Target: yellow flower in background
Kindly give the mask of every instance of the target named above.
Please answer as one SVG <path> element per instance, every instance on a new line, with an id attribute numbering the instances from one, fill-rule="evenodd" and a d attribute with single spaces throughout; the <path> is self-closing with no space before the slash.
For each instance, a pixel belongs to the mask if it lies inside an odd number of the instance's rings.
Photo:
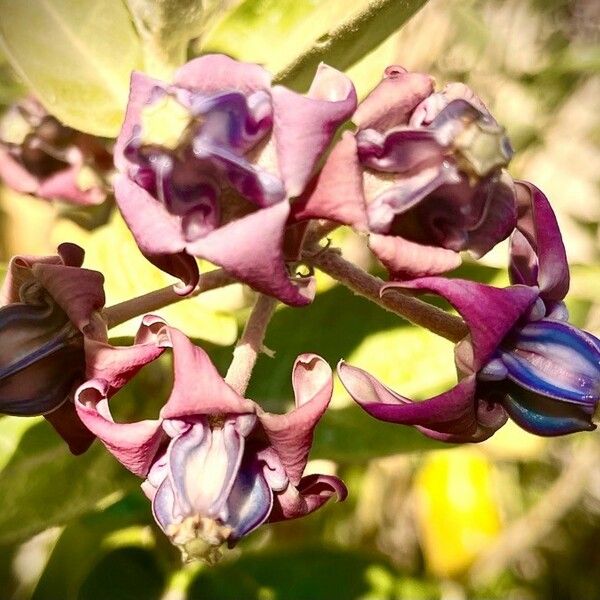
<path id="1" fill-rule="evenodd" d="M 494 490 L 495 466 L 476 448 L 463 447 L 430 454 L 416 473 L 414 484 L 416 522 L 427 566 L 434 575 L 446 578 L 456 578 L 466 571 L 480 552 L 489 546 L 498 535 L 502 527 L 498 502 Z"/>

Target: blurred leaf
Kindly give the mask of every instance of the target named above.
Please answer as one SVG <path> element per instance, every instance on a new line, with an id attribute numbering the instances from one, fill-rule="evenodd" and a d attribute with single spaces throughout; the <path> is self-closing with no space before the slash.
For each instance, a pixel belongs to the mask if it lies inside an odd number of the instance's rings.
<path id="1" fill-rule="evenodd" d="M 79 244 L 86 249 L 85 266 L 102 272 L 105 277 L 105 288 L 108 306 L 172 284 L 174 279 L 153 266 L 140 252 L 131 233 L 116 210 L 108 224 L 89 233 L 67 220 L 60 221 L 52 233 L 56 244 L 65 239 Z M 237 338 L 237 320 L 232 313 L 245 302 L 241 285 L 236 285 L 202 294 L 192 299 L 187 299 L 169 307 L 154 312 L 166 319 L 171 326 L 184 330 L 188 336 L 209 341 L 216 344 L 232 344 Z M 134 336 L 140 323 L 140 318 L 136 318 L 111 330 L 111 337 Z"/>
<path id="2" fill-rule="evenodd" d="M 140 44 L 131 23 L 129 15 L 121 0 L 37 0 L 33 2 L 15 2 L 11 0 L 0 0 L 0 43 L 10 63 L 48 110 L 69 126 L 92 134 L 113 137 L 118 134 L 127 100 L 131 69 L 139 68 L 141 59 Z"/>
<path id="3" fill-rule="evenodd" d="M 19 419 L 15 417 L 5 417 L 0 420 L 1 459 L 0 486 L 2 493 L 2 511 L 0 515 L 0 544 L 23 540 L 48 527 L 65 523 L 93 509 L 98 502 L 110 494 L 133 488 L 137 483 L 134 477 L 124 470 L 104 449 L 97 441 L 84 456 L 74 457 L 69 453 L 65 444 L 48 424 L 39 418 Z"/>
<path id="4" fill-rule="evenodd" d="M 296 89 L 307 89 L 320 62 L 323 61 L 341 70 L 345 70 L 354 64 L 383 42 L 396 31 L 425 4 L 426 0 L 373 0 L 336 26 L 331 28 L 317 39 L 312 47 L 298 56 L 295 60 L 278 73 L 276 80 Z"/>
<path id="5" fill-rule="evenodd" d="M 168 76 L 169 69 L 182 65 L 186 59 L 188 45 L 191 39 L 199 36 L 207 27 L 216 14 L 221 10 L 224 3 L 216 0 L 125 0 L 133 19 L 143 44 L 145 70 L 155 76 Z"/>
<path id="6" fill-rule="evenodd" d="M 83 583 L 77 598 L 79 600 L 131 600 L 143 598 L 145 600 L 157 600 L 161 597 L 165 583 L 165 579 L 159 568 L 154 555 L 150 552 L 139 548 L 129 547 L 115 550 L 101 559 L 100 563 L 96 566 Z"/>
<path id="7" fill-rule="evenodd" d="M 376 557 L 363 553 L 342 551 L 317 547 L 263 552 L 259 554 L 246 554 L 234 563 L 225 563 L 214 568 L 202 571 L 193 583 L 188 593 L 188 600 L 308 600 L 329 600 L 337 598 L 347 600 L 383 600 L 389 597 L 398 581 L 393 569 Z"/>
<path id="8" fill-rule="evenodd" d="M 306 51 L 317 38 L 342 21 L 349 12 L 348 3 L 341 0 L 243 0 L 201 40 L 201 53 L 222 52 L 242 60 L 260 63 L 273 72 L 277 72 L 293 61 L 299 52 Z M 352 5 L 359 7 L 367 5 L 367 0 L 359 0 Z"/>
<path id="9" fill-rule="evenodd" d="M 314 443 L 310 455 L 311 459 L 327 459 L 342 463 L 351 462 L 361 462 L 376 458 L 398 454 L 440 449 L 447 449 L 449 445 L 427 438 L 413 427 L 381 422 L 369 416 L 356 405 L 341 409 L 329 409 L 319 423 L 315 433 Z"/>
<path id="10" fill-rule="evenodd" d="M 420 530 L 426 562 L 433 573 L 441 577 L 455 577 L 468 568 L 479 552 L 488 546 L 500 532 L 500 517 L 497 499 L 494 495 L 494 465 L 474 448 L 462 447 L 449 452 L 437 453 L 429 456 L 416 475 L 414 485 L 414 491 L 416 495 L 417 525 Z"/>
<path id="11" fill-rule="evenodd" d="M 107 535 L 144 522 L 150 515 L 150 504 L 139 492 L 127 496 L 100 512 L 94 512 L 72 523 L 65 528 L 52 552 L 50 559 L 33 595 L 32 600 L 45 600 L 51 598 L 66 600 L 75 600 L 83 582 L 101 558 L 114 549 L 107 541 Z"/>
<path id="12" fill-rule="evenodd" d="M 201 52 L 223 52 L 240 59 L 264 64 L 266 68 L 275 73 L 279 72 L 278 80 L 297 89 L 306 89 L 313 77 L 319 62 L 324 61 L 340 69 L 345 69 L 356 63 L 393 33 L 424 4 L 426 0 L 361 0 L 351 3 L 341 0 L 245 0 L 210 31 L 202 42 Z"/>

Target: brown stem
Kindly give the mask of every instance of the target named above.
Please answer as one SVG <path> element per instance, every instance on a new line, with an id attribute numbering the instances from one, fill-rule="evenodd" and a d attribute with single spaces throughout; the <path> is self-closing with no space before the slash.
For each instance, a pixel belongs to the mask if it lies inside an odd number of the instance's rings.
<path id="1" fill-rule="evenodd" d="M 247 388 L 256 362 L 259 354 L 262 350 L 266 330 L 277 303 L 275 298 L 260 294 L 247 321 L 243 332 L 233 352 L 233 358 L 225 377 L 226 382 L 242 396 Z"/>
<path id="2" fill-rule="evenodd" d="M 173 285 L 167 286 L 135 298 L 130 299 L 112 306 L 105 308 L 103 313 L 109 329 L 127 321 L 132 318 L 157 310 L 186 299 L 193 297 L 210 290 L 227 286 L 237 282 L 237 280 L 228 274 L 222 269 L 216 269 L 200 276 L 199 284 L 191 294 L 184 296 L 177 294 Z"/>
<path id="3" fill-rule="evenodd" d="M 347 261 L 335 250 L 311 249 L 312 254 L 308 253 L 305 257 L 306 261 L 318 268 L 356 293 L 368 299 L 386 309 L 453 342 L 457 342 L 464 338 L 468 333 L 467 327 L 463 320 L 416 298 L 404 294 L 398 290 L 390 290 L 380 297 L 380 291 L 385 282 L 379 278 L 371 275 Z"/>

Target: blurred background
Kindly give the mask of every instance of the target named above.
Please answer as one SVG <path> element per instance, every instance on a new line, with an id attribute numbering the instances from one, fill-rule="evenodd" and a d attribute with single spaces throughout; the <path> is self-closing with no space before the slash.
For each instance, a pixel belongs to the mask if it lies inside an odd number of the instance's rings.
<path id="1" fill-rule="evenodd" d="M 481 445 L 450 448 L 433 443 L 411 429 L 374 422 L 351 403 L 338 382 L 332 409 L 318 428 L 309 469 L 340 474 L 348 483 L 351 497 L 343 504 L 333 504 L 301 521 L 260 528 L 216 566 L 184 565 L 153 523 L 150 508 L 133 476 L 127 474 L 96 444 L 84 457 L 73 459 L 42 420 L 0 418 L 0 597 L 13 600 L 128 599 L 162 600 L 477 599 L 600 599 L 600 438 L 597 432 L 553 440 L 535 438 L 510 424 Z M 448 81 L 464 81 L 478 92 L 498 121 L 506 126 L 517 153 L 509 169 L 515 177 L 531 180 L 545 191 L 558 215 L 574 276 L 568 303 L 574 324 L 600 336 L 600 101 L 600 3 L 592 0 L 431 0 L 397 32 L 348 70 L 362 96 L 376 84 L 388 63 L 434 74 L 440 87 Z M 307 309 L 279 308 L 265 339 L 277 358 L 261 356 L 248 394 L 269 409 L 283 411 L 292 399 L 289 376 L 294 357 L 301 352 L 318 352 L 333 366 L 341 357 L 370 371 L 404 394 L 422 399 L 453 385 L 452 345 L 405 323 L 321 277 L 318 299 Z M 86 265 L 106 275 L 108 305 L 167 284 L 168 280 L 142 258 L 111 202 L 85 209 L 20 195 L 1 187 L 0 257 L 5 263 L 12 254 L 49 254 L 59 241 L 75 241 L 87 249 Z M 223 51 L 243 60 L 263 62 L 276 73 L 294 57 L 299 45 L 311 44 L 348 11 L 348 3 L 313 0 L 302 3 L 248 0 L 217 9 L 191 52 Z M 208 348 L 222 372 L 226 369 L 236 337 L 252 299 L 250 293 L 236 286 L 206 294 L 164 311 L 164 316 Z M 147 369 L 114 401 L 120 419 L 154 415 L 169 392 L 169 357 Z M 467 261 L 456 274 L 500 285 L 506 284 L 506 245 L 501 245 L 476 265 Z M 0 63 L 0 104 L 5 110 L 28 91 L 4 58 Z M 348 257 L 375 272 L 362 241 L 342 229 L 333 236 Z M 137 326 L 128 322 L 113 333 L 127 343 Z"/>

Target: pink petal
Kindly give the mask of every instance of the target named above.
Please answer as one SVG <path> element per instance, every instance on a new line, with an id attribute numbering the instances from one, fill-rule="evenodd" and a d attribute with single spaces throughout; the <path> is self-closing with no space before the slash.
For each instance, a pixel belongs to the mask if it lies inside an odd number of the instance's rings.
<path id="1" fill-rule="evenodd" d="M 196 261 L 185 252 L 185 242 L 181 226 L 181 217 L 169 213 L 165 207 L 142 188 L 122 174 L 116 178 L 114 185 L 117 202 L 122 215 L 132 233 L 141 252 L 154 264 L 160 269 L 182 280 L 184 285 L 179 292 L 183 295 L 192 291 L 198 283 L 199 273 Z"/>
<path id="2" fill-rule="evenodd" d="M 39 180 L 30 173 L 0 145 L 0 179 L 10 188 L 20 193 L 24 193 L 35 194 L 39 185 Z"/>
<path id="3" fill-rule="evenodd" d="M 469 327 L 473 351 L 473 360 L 469 370 L 478 371 L 492 356 L 498 345 L 519 319 L 537 299 L 539 294 L 539 289 L 519 285 L 500 289 L 475 282 L 459 279 L 449 279 L 441 277 L 427 277 L 407 282 L 387 284 L 382 290 L 398 287 L 436 293 L 446 299 L 459 313 L 464 319 Z"/>
<path id="4" fill-rule="evenodd" d="M 430 399 L 416 402 L 398 394 L 385 386 L 374 377 L 365 371 L 341 361 L 338 367 L 338 373 L 341 381 L 351 396 L 372 416 L 380 420 L 408 425 L 416 425 L 434 429 L 439 432 L 454 433 L 459 431 L 466 436 L 472 433 L 477 429 L 474 394 L 476 381 L 474 374 L 461 381 L 452 389 Z"/>
<path id="5" fill-rule="evenodd" d="M 301 517 L 317 510 L 331 498 L 336 495 L 338 501 L 343 501 L 347 496 L 347 489 L 342 480 L 334 476 L 322 475 L 310 475 L 301 479 L 297 488 L 289 485 L 283 493 L 275 494 L 273 508 L 268 520 L 270 522 L 274 522 Z"/>
<path id="6" fill-rule="evenodd" d="M 325 218 L 333 221 L 352 226 L 359 230 L 365 231 L 367 227 L 366 207 L 363 189 L 362 169 L 358 158 L 356 140 L 350 132 L 345 132 L 340 140 L 334 147 L 322 169 L 309 186 L 302 196 L 292 203 L 291 214 L 291 220 L 296 221 L 314 218 Z"/>
<path id="7" fill-rule="evenodd" d="M 395 279 L 404 279 L 434 275 L 447 272 L 459 266 L 462 261 L 459 253 L 444 248 L 432 246 L 425 246 L 399 237 L 375 234 L 369 234 L 369 247 Z"/>
<path id="8" fill-rule="evenodd" d="M 105 305 L 105 298 L 103 286 L 105 277 L 99 272 L 83 268 L 60 265 L 38 263 L 32 266 L 32 271 L 35 277 L 50 294 L 71 320 L 81 331 L 85 332 L 92 318 L 93 313 L 100 310 Z"/>
<path id="9" fill-rule="evenodd" d="M 283 250 L 283 239 L 286 222 L 289 212 L 289 203 L 281 202 L 270 207 L 258 210 L 246 216 L 231 222 L 213 231 L 204 237 L 187 245 L 187 250 L 190 254 L 204 258 L 222 267 L 232 275 L 260 292 L 277 297 L 284 302 L 291 305 L 305 305 L 313 299 L 307 296 L 301 286 L 297 286 L 291 281 L 285 266 L 285 260 Z"/>
<path id="10" fill-rule="evenodd" d="M 140 115 L 143 108 L 149 103 L 156 88 L 165 89 L 166 85 L 164 82 L 154 79 L 140 72 L 134 71 L 131 76 L 129 99 L 123 124 L 114 148 L 114 156 L 115 166 L 122 172 L 127 172 L 129 163 L 124 156 L 124 149 L 133 137 L 135 126 L 140 124 Z"/>
<path id="11" fill-rule="evenodd" d="M 567 257 L 556 217 L 546 197 L 540 189 L 528 182 L 516 182 L 517 197 L 519 206 L 519 215 L 517 225 L 520 235 L 516 233 L 511 246 L 511 275 L 516 282 L 539 286 L 544 297 L 550 300 L 561 301 L 567 294 L 570 281 Z M 537 265 L 537 269 L 532 269 L 533 265 Z"/>
<path id="12" fill-rule="evenodd" d="M 409 73 L 400 67 L 388 67 L 383 80 L 378 85 L 359 105 L 352 119 L 359 129 L 372 128 L 382 132 L 390 128 L 408 123 L 411 114 L 418 104 L 433 92 L 434 86 L 433 79 L 428 75 L 417 73 Z"/>
<path id="13" fill-rule="evenodd" d="M 161 420 L 146 420 L 129 424 L 115 423 L 110 412 L 107 395 L 109 391 L 109 384 L 102 380 L 90 380 L 79 387 L 76 393 L 75 402 L 78 415 L 87 428 L 99 438 L 110 452 L 127 468 L 135 474 L 142 477 L 146 476 L 157 452 L 163 435 L 161 424 Z"/>
<path id="14" fill-rule="evenodd" d="M 274 111 L 274 121 L 273 130 L 279 168 L 289 197 L 296 197 L 303 191 L 321 155 L 329 145 L 338 126 L 349 118 L 356 107 L 356 93 L 352 82 L 342 73 L 322 63 L 318 69 L 308 94 L 304 96 L 282 86 L 275 86 L 272 91 Z"/>
<path id="15" fill-rule="evenodd" d="M 171 396 L 161 412 L 161 417 L 165 419 L 174 419 L 187 416 L 202 415 L 235 415 L 255 412 L 257 406 L 251 401 L 243 398 L 234 391 L 222 378 L 212 363 L 205 351 L 191 343 L 189 339 L 181 332 L 173 328 L 168 328 L 170 340 L 173 349 L 174 363 L 174 384 Z"/>
<path id="16" fill-rule="evenodd" d="M 59 199 L 83 206 L 87 206 L 100 204 L 106 199 L 106 194 L 104 190 L 99 187 L 93 187 L 83 190 L 77 185 L 77 179 L 82 165 L 74 165 L 74 166 L 64 169 L 45 179 L 41 182 L 36 195 L 42 198 L 53 199 Z"/>
<path id="17" fill-rule="evenodd" d="M 163 352 L 165 348 L 170 346 L 170 339 L 166 331 L 166 325 L 158 317 L 146 316 L 139 329 L 133 345 L 125 347 L 116 347 L 109 344 L 87 338 L 85 340 L 86 368 L 86 376 L 90 379 L 102 380 L 108 384 L 107 392 L 109 396 L 115 393 L 122 387 L 144 366 L 159 357 Z"/>
<path id="18" fill-rule="evenodd" d="M 246 94 L 259 90 L 269 90 L 271 83 L 271 75 L 258 64 L 240 62 L 221 54 L 210 54 L 191 60 L 175 72 L 173 80 L 174 84 L 189 89 L 209 94 L 225 91 L 238 90 Z"/>
<path id="19" fill-rule="evenodd" d="M 278 415 L 262 412 L 258 414 L 272 446 L 278 454 L 292 484 L 297 485 L 304 471 L 312 442 L 314 429 L 330 402 L 333 389 L 333 381 L 331 367 L 320 357 L 313 354 L 302 354 L 297 358 L 292 371 L 292 380 L 295 396 L 296 408 L 286 415 Z"/>

